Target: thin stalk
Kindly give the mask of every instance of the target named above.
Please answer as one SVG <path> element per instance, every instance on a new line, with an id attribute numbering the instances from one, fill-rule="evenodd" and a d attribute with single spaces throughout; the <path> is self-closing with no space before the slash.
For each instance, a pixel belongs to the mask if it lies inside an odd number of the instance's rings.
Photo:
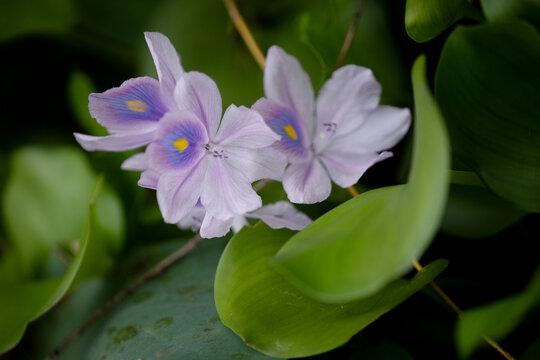
<path id="1" fill-rule="evenodd" d="M 112 308 L 127 297 L 133 293 L 143 285 L 159 275 L 173 264 L 188 254 L 195 250 L 202 240 L 198 233 L 184 245 L 164 259 L 145 273 L 138 279 L 125 288 L 120 291 L 113 297 L 98 309 L 78 328 L 72 333 L 44 359 L 48 360 L 52 360 L 57 358 L 63 350 L 64 350 L 80 336 L 93 324 L 98 320 Z"/>
<path id="2" fill-rule="evenodd" d="M 346 56 L 349 51 L 355 34 L 359 24 L 360 18 L 362 14 L 366 0 L 360 0 L 359 5 L 353 17 L 353 20 L 349 28 L 344 41 L 336 62 L 335 65 L 335 70 L 342 66 Z"/>

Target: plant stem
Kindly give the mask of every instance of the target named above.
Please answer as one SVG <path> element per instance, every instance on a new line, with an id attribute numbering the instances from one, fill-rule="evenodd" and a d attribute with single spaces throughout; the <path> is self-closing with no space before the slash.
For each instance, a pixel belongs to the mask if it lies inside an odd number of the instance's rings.
<path id="1" fill-rule="evenodd" d="M 83 324 L 72 333 L 57 347 L 44 359 L 49 360 L 56 359 L 58 355 L 80 336 L 93 324 L 118 303 L 133 293 L 143 285 L 160 274 L 174 263 L 195 250 L 202 240 L 198 233 L 184 245 L 146 272 L 138 279 L 122 290 L 94 312 Z"/>
<path id="2" fill-rule="evenodd" d="M 359 24 L 360 18 L 362 14 L 366 0 L 360 0 L 359 5 L 354 15 L 353 20 L 349 28 L 344 41 L 336 62 L 334 68 L 337 69 L 342 66 L 346 56 L 349 51 L 353 39 Z"/>
<path id="3" fill-rule="evenodd" d="M 248 49 L 251 53 L 253 57 L 260 67 L 264 70 L 265 64 L 265 58 L 249 29 L 240 13 L 236 4 L 234 0 L 223 0 L 228 12 L 229 16 L 233 22 L 238 32 L 241 36 Z"/>
<path id="4" fill-rule="evenodd" d="M 262 54 L 248 27 L 241 16 L 237 6 L 233 0 L 224 0 L 225 5 L 229 11 L 229 15 L 245 42 L 252 55 L 259 65 L 264 69 L 264 57 L 261 59 Z M 360 0 L 360 4 L 354 16 L 353 21 L 349 29 L 335 65 L 336 70 L 342 65 L 343 61 L 349 50 L 361 16 L 365 2 L 365 0 Z M 429 284 L 443 300 L 456 312 L 459 317 L 463 317 L 463 312 L 447 294 L 432 280 Z M 516 360 L 510 354 L 502 349 L 495 341 L 485 335 L 484 340 L 508 360 Z M 347 188 L 347 190 L 353 198 L 359 194 L 353 185 Z M 413 264 L 419 272 L 423 267 L 414 259 Z"/>

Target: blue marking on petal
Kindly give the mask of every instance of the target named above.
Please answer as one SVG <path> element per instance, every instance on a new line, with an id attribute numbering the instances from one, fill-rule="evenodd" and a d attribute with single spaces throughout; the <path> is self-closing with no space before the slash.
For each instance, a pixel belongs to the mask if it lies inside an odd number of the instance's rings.
<path id="1" fill-rule="evenodd" d="M 304 132 L 299 120 L 292 110 L 287 109 L 283 109 L 276 113 L 274 119 L 266 119 L 266 124 L 276 133 L 282 137 L 278 144 L 285 153 L 291 153 L 297 156 L 307 156 L 309 151 L 306 145 Z"/>
<path id="2" fill-rule="evenodd" d="M 196 123 L 189 121 L 185 121 L 181 123 L 177 123 L 169 129 L 168 133 L 157 142 L 161 146 L 168 165 L 173 168 L 182 168 L 193 164 L 198 157 L 197 155 L 204 150 L 205 134 L 205 130 L 201 124 Z M 177 142 L 183 138 L 182 142 L 185 146 L 179 147 Z"/>
<path id="3" fill-rule="evenodd" d="M 102 125 L 109 129 L 116 130 L 136 130 L 137 125 L 143 123 L 149 123 L 159 121 L 165 113 L 169 111 L 163 100 L 158 82 L 154 79 L 144 77 L 140 78 L 131 79 L 125 82 L 118 88 L 114 88 L 99 94 L 91 94 L 89 100 L 90 100 L 89 107 L 93 117 Z"/>

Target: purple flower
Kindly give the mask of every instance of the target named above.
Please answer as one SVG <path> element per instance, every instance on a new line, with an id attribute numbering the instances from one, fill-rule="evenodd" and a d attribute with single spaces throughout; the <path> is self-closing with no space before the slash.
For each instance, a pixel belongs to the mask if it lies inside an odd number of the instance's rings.
<path id="1" fill-rule="evenodd" d="M 110 89 L 102 93 L 94 93 L 89 95 L 89 109 L 92 116 L 112 134 L 104 137 L 97 137 L 83 134 L 75 133 L 76 139 L 84 149 L 89 150 L 122 151 L 139 147 L 146 145 L 152 140 L 159 120 L 168 112 L 176 109 L 174 98 L 174 91 L 177 80 L 182 76 L 183 72 L 178 55 L 167 37 L 159 33 L 147 32 L 145 37 L 157 70 L 159 81 L 149 77 L 140 77 L 125 81 L 120 87 Z"/>
<path id="2" fill-rule="evenodd" d="M 218 219 L 207 213 L 204 207 L 199 203 L 182 219 L 176 224 L 183 229 L 190 229 L 193 231 L 200 231 L 201 236 L 205 238 L 220 237 L 226 235 L 232 227 L 234 232 L 238 232 L 243 226 L 248 225 L 247 218 L 260 219 L 273 229 L 286 228 L 293 230 L 301 230 L 312 222 L 308 216 L 299 211 L 291 204 L 285 201 L 281 201 L 276 203 L 267 205 L 255 210 L 242 215 L 237 215 L 225 220 Z"/>
<path id="3" fill-rule="evenodd" d="M 209 214 L 217 219 L 226 220 L 236 215 L 243 214 L 261 207 L 261 199 L 251 187 L 252 182 L 263 178 L 280 179 L 286 164 L 286 159 L 277 151 L 268 147 L 280 138 L 265 123 L 258 113 L 245 107 L 229 106 L 221 120 L 222 105 L 220 93 L 214 81 L 204 74 L 196 72 L 190 72 L 184 74 L 177 82 L 174 94 L 177 110 L 165 114 L 158 124 L 153 141 L 148 147 L 145 154 L 131 159 L 124 168 L 145 168 L 138 185 L 156 189 L 159 206 L 166 222 L 175 224 L 188 215 L 199 201 Z"/>
<path id="4" fill-rule="evenodd" d="M 253 105 L 253 109 L 259 112 L 267 123 L 282 139 L 274 146 L 286 155 L 290 163 L 283 176 L 283 186 L 290 200 L 296 203 L 313 203 L 325 200 L 329 196 L 331 189 L 330 178 L 341 187 L 348 187 L 356 183 L 366 170 L 374 164 L 391 156 L 392 153 L 384 150 L 391 148 L 406 134 L 410 124 L 410 113 L 408 109 L 401 109 L 389 106 L 378 106 L 382 88 L 368 68 L 352 65 L 347 65 L 335 71 L 332 76 L 322 87 L 316 101 L 311 83 L 308 76 L 299 63 L 297 59 L 287 54 L 280 47 L 274 46 L 269 49 L 264 74 L 264 88 L 266 97 L 259 100 Z"/>

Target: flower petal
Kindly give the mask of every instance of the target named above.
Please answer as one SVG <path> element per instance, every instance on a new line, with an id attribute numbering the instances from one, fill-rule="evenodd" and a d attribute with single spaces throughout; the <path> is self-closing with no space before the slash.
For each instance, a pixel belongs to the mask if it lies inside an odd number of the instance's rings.
<path id="1" fill-rule="evenodd" d="M 157 198 L 160 209 L 166 223 L 177 223 L 188 214 L 198 202 L 202 189 L 201 185 L 205 177 L 207 162 L 205 157 L 199 163 L 189 169 L 166 173 L 160 175 L 157 188 Z"/>
<path id="2" fill-rule="evenodd" d="M 306 160 L 310 154 L 310 140 L 304 125 L 299 120 L 293 111 L 286 106 L 281 104 L 277 101 L 261 98 L 251 107 L 260 114 L 268 126 L 277 134 L 281 136 L 281 140 L 275 143 L 274 146 L 286 155 L 288 159 L 292 162 L 300 160 Z"/>
<path id="3" fill-rule="evenodd" d="M 148 167 L 148 158 L 146 153 L 145 152 L 141 152 L 134 155 L 126 159 L 121 165 L 121 169 L 126 170 L 143 171 L 147 169 Z"/>
<path id="4" fill-rule="evenodd" d="M 344 188 L 354 185 L 366 171 L 369 168 L 376 163 L 386 159 L 394 155 L 390 152 L 385 152 L 379 153 L 367 150 L 365 153 L 340 151 L 337 149 L 332 149 L 332 151 L 326 149 L 324 153 L 320 155 L 320 158 L 326 167 L 331 178 L 336 184 Z"/>
<path id="5" fill-rule="evenodd" d="M 310 204 L 323 201 L 330 195 L 331 189 L 331 183 L 329 177 L 321 163 L 316 159 L 312 159 L 311 161 L 291 164 L 285 171 L 283 178 L 283 186 L 291 202 L 296 203 L 303 203 Z"/>
<path id="6" fill-rule="evenodd" d="M 197 117 L 193 114 L 186 111 L 181 112 L 167 113 L 159 123 L 153 142 L 149 145 L 147 150 L 149 162 L 149 167 L 161 173 L 177 169 L 189 167 L 198 162 L 201 157 L 205 154 L 204 146 L 208 141 L 206 130 Z"/>
<path id="7" fill-rule="evenodd" d="M 409 109 L 405 108 L 400 108 L 389 106 L 380 106 L 369 115 L 365 123 L 356 131 L 348 136 L 355 142 L 376 151 L 380 151 L 389 149 L 396 145 L 405 135 L 409 128 L 411 121 L 411 115 Z"/>
<path id="8" fill-rule="evenodd" d="M 315 143 L 318 150 L 321 150 L 324 145 L 329 142 L 332 137 L 347 133 L 352 130 L 362 125 L 369 113 L 377 107 L 380 99 L 381 87 L 369 69 L 354 65 L 347 65 L 335 71 L 332 76 L 323 86 L 319 92 L 316 106 L 317 108 L 317 125 Z"/>
<path id="9" fill-rule="evenodd" d="M 154 134 L 154 129 L 145 129 L 147 132 L 137 133 L 127 133 L 117 134 L 101 137 L 92 136 L 78 133 L 73 133 L 78 143 L 87 151 L 94 151 L 98 150 L 105 151 L 112 151 L 114 152 L 134 149 L 146 145 L 152 141 Z"/>
<path id="10" fill-rule="evenodd" d="M 163 96 L 167 99 L 167 104 L 173 108 L 174 102 L 174 91 L 177 81 L 182 75 L 184 71 L 181 65 L 179 56 L 174 47 L 166 36 L 157 32 L 145 32 L 144 35 L 156 67 Z"/>
<path id="11" fill-rule="evenodd" d="M 203 123 L 207 129 L 209 138 L 212 140 L 216 134 L 221 119 L 222 107 L 221 96 L 216 84 L 210 77 L 202 73 L 193 71 L 185 73 L 177 82 L 174 94 L 177 107 L 181 110 L 186 110 L 195 114 Z"/>
<path id="12" fill-rule="evenodd" d="M 262 205 L 261 199 L 253 189 L 249 181 L 242 172 L 236 172 L 232 166 L 227 166 L 225 163 L 228 159 L 215 158 L 208 156 L 208 170 L 203 185 L 203 190 L 201 196 L 201 202 L 207 211 L 213 216 L 219 219 L 224 220 L 235 215 L 240 215 L 258 208 Z"/>
<path id="13" fill-rule="evenodd" d="M 269 146 L 280 139 L 280 136 L 270 129 L 264 121 L 262 117 L 257 112 L 243 106 L 237 107 L 231 104 L 227 109 L 224 115 L 214 140 L 218 144 L 223 147 L 227 146 L 231 146 L 255 149 Z"/>
<path id="14" fill-rule="evenodd" d="M 247 178 L 250 183 L 261 179 L 268 179 L 281 180 L 287 163 L 287 161 L 281 152 L 273 148 L 253 149 L 249 149 L 230 147 L 226 150 L 228 157 L 226 160 L 228 165 L 234 168 L 234 171 L 241 173 Z"/>
<path id="15" fill-rule="evenodd" d="M 308 216 L 298 210 L 291 204 L 285 201 L 279 201 L 277 203 L 266 205 L 245 215 L 247 217 L 260 219 L 273 229 L 286 228 L 293 230 L 301 230 L 313 222 Z"/>
<path id="16" fill-rule="evenodd" d="M 225 236 L 229 231 L 233 223 L 234 216 L 230 218 L 223 220 L 217 219 L 207 212 L 205 216 L 200 229 L 200 233 L 201 237 L 206 238 L 212 238 Z"/>
<path id="17" fill-rule="evenodd" d="M 198 232 L 205 217 L 206 211 L 202 206 L 195 206 L 188 214 L 177 223 L 177 226 L 182 229 L 189 229 L 194 232 Z"/>
<path id="18" fill-rule="evenodd" d="M 151 170 L 145 170 L 145 171 L 141 173 L 140 180 L 139 178 L 138 185 L 141 187 L 156 190 L 158 186 L 159 177 L 159 173 L 155 171 Z"/>
<path id="19" fill-rule="evenodd" d="M 314 94 L 311 82 L 306 72 L 305 72 L 296 58 L 288 54 L 278 46 L 272 46 L 268 51 L 264 73 L 264 88 L 266 97 L 272 100 L 276 100 L 293 110 L 293 111 L 303 124 L 309 135 L 313 134 L 314 126 Z"/>
<path id="20" fill-rule="evenodd" d="M 92 116 L 100 124 L 112 132 L 129 131 L 135 131 L 139 132 L 153 127 L 169 109 L 165 104 L 161 94 L 158 82 L 154 79 L 147 77 L 140 77 L 125 81 L 120 87 L 110 89 L 102 93 L 93 93 L 89 95 L 89 110 Z"/>

